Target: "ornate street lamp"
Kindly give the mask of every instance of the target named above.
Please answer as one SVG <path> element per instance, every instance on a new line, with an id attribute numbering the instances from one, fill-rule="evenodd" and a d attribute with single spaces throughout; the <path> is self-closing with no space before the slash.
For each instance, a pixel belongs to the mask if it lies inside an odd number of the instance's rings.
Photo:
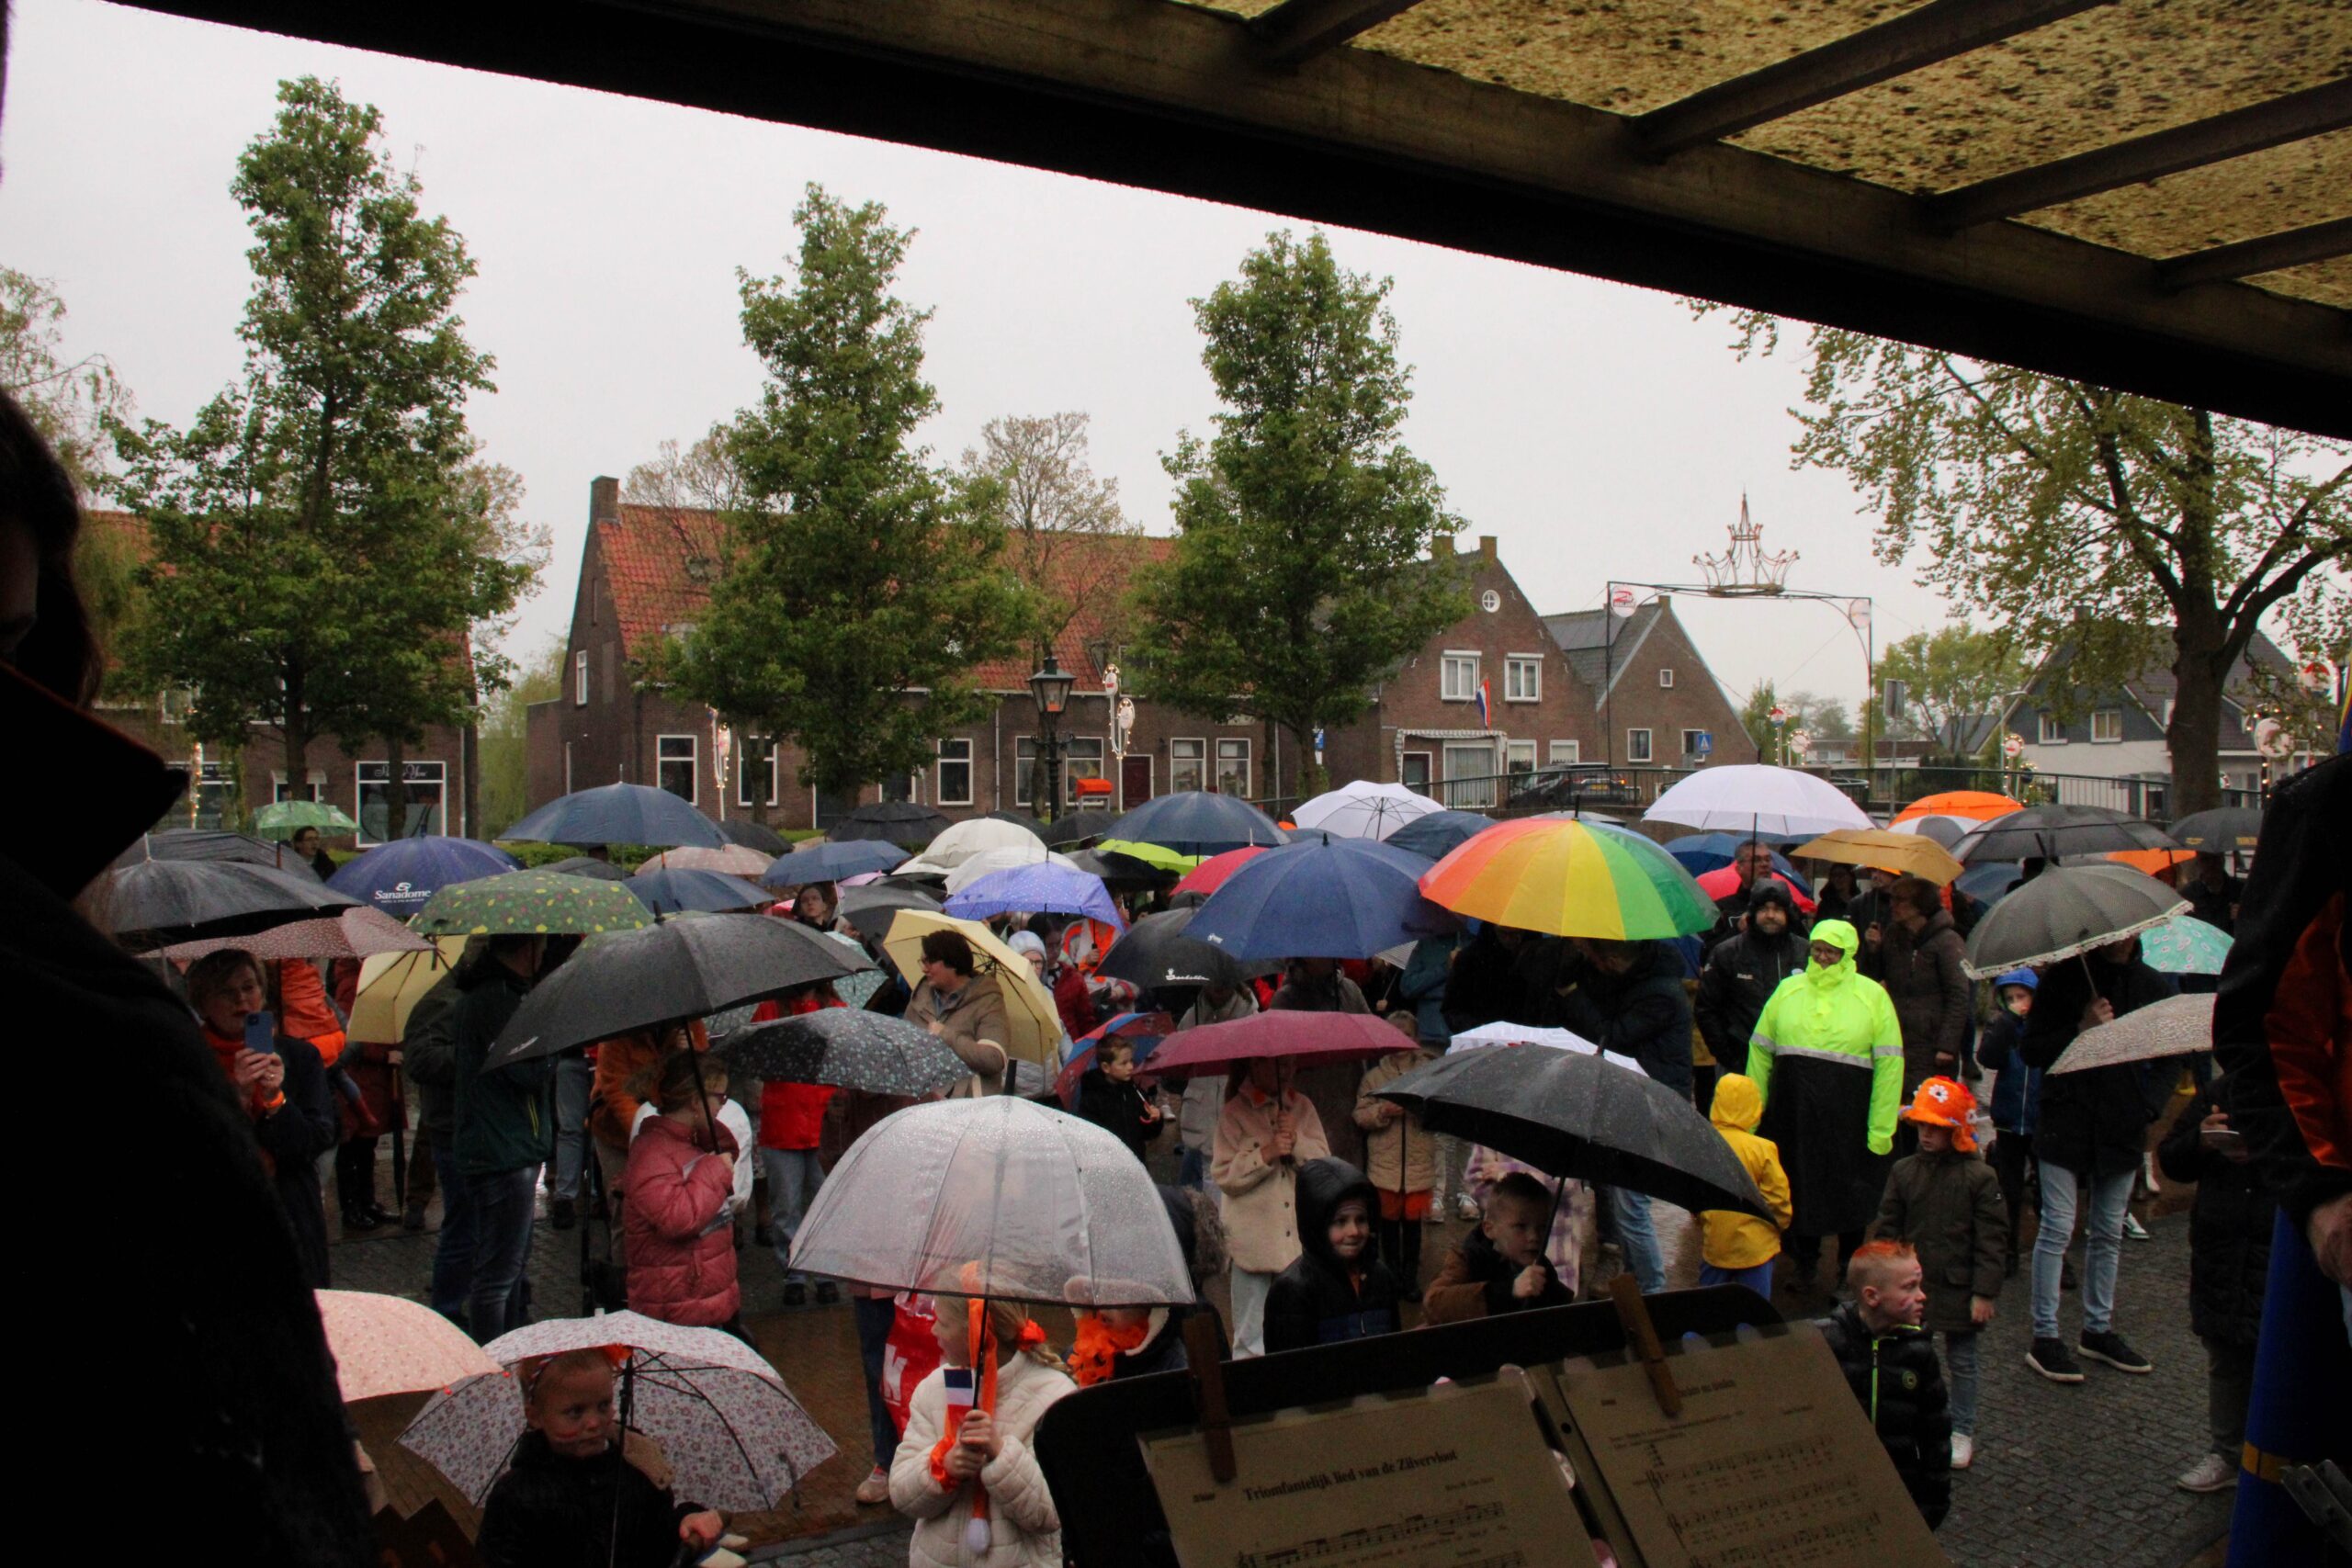
<path id="1" fill-rule="evenodd" d="M 1039 816 L 1049 824 L 1057 818 L 1060 790 L 1058 769 L 1058 720 L 1065 711 L 1076 677 L 1062 671 L 1054 653 L 1047 651 L 1043 667 L 1027 680 L 1040 719 L 1039 752 L 1045 776 Z"/>

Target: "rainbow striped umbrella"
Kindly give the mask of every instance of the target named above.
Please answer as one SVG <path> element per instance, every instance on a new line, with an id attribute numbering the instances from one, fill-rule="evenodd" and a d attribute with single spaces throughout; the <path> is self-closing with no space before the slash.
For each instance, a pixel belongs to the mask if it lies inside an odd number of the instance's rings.
<path id="1" fill-rule="evenodd" d="M 1716 923 L 1719 912 L 1688 871 L 1660 846 L 1635 833 L 1591 822 L 1535 818 L 1498 824 L 1460 845 L 1421 876 L 1419 886 L 1429 900 L 1458 913 L 1498 924 L 1552 934 L 1626 940 L 1662 939 L 1705 931 Z"/>

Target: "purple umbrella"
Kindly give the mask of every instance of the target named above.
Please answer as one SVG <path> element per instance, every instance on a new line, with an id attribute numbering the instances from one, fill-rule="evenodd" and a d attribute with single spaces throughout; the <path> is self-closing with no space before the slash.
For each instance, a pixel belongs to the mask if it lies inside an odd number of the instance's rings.
<path id="1" fill-rule="evenodd" d="M 1048 862 L 1010 867 L 983 875 L 946 899 L 944 912 L 962 919 L 981 919 L 1002 913 L 1052 913 L 1093 918 L 1123 930 L 1125 924 L 1101 877 Z"/>

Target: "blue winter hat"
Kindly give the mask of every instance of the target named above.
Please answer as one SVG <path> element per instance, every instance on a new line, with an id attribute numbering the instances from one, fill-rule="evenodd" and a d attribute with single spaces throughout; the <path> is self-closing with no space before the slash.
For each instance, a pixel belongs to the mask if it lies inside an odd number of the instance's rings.
<path id="1" fill-rule="evenodd" d="M 2030 991 L 2038 988 L 2038 976 L 2034 971 L 2027 968 L 2017 968 L 1999 975 L 1994 982 L 1996 992 L 2011 986 L 2019 986 Z"/>

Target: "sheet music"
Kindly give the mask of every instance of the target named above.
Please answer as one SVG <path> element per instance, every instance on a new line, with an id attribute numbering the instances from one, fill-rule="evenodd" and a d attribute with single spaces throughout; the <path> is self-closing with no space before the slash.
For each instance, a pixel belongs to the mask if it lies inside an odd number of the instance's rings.
<path id="1" fill-rule="evenodd" d="M 1235 1426 L 1236 1480 L 1220 1485 L 1210 1476 L 1205 1444 L 1196 1430 L 1148 1435 L 1139 1440 L 1184 1568 L 1590 1568 L 1597 1561 L 1557 1459 L 1544 1440 L 1525 1374 L 1508 1367 L 1493 1380 L 1396 1397 L 1368 1395 L 1344 1406 L 1285 1411 Z"/>

